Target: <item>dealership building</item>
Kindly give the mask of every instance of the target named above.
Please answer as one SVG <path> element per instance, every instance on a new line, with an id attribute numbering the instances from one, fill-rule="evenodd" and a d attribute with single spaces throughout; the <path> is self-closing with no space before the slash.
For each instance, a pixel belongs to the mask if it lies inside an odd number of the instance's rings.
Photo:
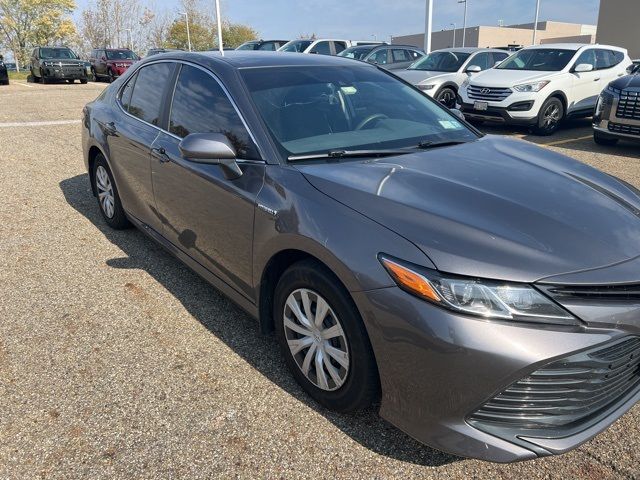
<path id="1" fill-rule="evenodd" d="M 466 28 L 465 47 L 492 47 L 523 46 L 530 45 L 533 40 L 533 23 L 503 26 L 475 26 Z M 578 43 L 594 43 L 596 40 L 597 26 L 589 25 L 550 21 L 538 22 L 538 30 L 536 34 L 536 43 L 561 43 L 565 42 Z M 462 46 L 463 32 L 461 28 L 432 32 L 432 49 L 434 50 L 456 46 Z M 424 33 L 392 37 L 392 43 L 414 45 L 422 48 L 424 44 Z"/>
<path id="2" fill-rule="evenodd" d="M 640 33 L 639 29 L 640 9 L 640 0 L 601 0 L 598 22 L 597 42 L 603 44 L 617 45 L 628 49 L 630 57 L 636 59 L 640 58 Z"/>

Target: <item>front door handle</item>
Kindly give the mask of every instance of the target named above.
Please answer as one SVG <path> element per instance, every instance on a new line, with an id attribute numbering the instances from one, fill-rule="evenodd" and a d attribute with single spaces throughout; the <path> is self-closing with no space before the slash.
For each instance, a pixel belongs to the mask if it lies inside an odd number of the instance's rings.
<path id="1" fill-rule="evenodd" d="M 155 147 L 151 149 L 151 154 L 156 158 L 162 163 L 170 162 L 170 158 L 166 152 L 165 148 L 163 147 Z"/>
<path id="2" fill-rule="evenodd" d="M 595 82 L 597 82 L 601 80 L 601 78 L 598 78 L 594 79 Z"/>
<path id="3" fill-rule="evenodd" d="M 114 122 L 109 122 L 105 124 L 104 123 L 103 127 L 105 134 L 112 136 L 115 136 L 117 133 L 117 128 Z"/>

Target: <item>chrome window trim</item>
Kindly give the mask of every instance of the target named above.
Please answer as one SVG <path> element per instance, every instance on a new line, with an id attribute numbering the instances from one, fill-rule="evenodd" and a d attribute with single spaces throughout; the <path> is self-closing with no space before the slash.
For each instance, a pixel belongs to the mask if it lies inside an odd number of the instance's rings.
<path id="1" fill-rule="evenodd" d="M 192 66 L 205 72 L 215 80 L 221 88 L 227 98 L 230 102 L 257 149 L 262 159 L 236 159 L 240 161 L 266 163 L 264 152 L 249 127 L 227 88 L 213 72 L 197 64 L 184 60 L 158 59 L 138 66 L 131 74 L 130 77 L 136 75 L 141 69 L 154 64 L 165 63 L 169 63 Z M 122 113 L 169 136 L 178 140 L 182 140 L 182 138 L 156 125 L 150 123 L 131 114 L 124 109 L 120 99 L 125 86 L 132 80 L 129 78 L 121 85 L 116 93 L 116 103 Z M 175 81 L 171 95 L 170 102 L 169 117 L 168 121 L 170 121 L 170 114 L 172 107 L 173 99 L 179 75 L 175 77 Z"/>

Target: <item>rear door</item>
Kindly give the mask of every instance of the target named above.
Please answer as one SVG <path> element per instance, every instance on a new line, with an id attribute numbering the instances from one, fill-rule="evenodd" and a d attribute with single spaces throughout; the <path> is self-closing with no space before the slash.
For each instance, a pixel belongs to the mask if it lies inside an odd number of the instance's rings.
<path id="1" fill-rule="evenodd" d="M 109 148 L 109 161 L 123 204 L 128 212 L 144 223 L 157 230 L 161 228 L 154 202 L 151 179 L 151 149 L 163 120 L 165 100 L 175 67 L 175 63 L 161 62 L 147 65 L 141 68 L 131 77 L 120 91 L 118 101 L 120 112 L 113 123 L 101 126 L 106 135 Z"/>
<path id="2" fill-rule="evenodd" d="M 179 73 L 174 93 L 166 132 L 161 133 L 153 144 L 155 156 L 152 161 L 152 174 L 156 205 L 164 223 L 163 234 L 168 240 L 248 298 L 252 299 L 252 255 L 254 211 L 257 195 L 263 183 L 265 163 L 261 161 L 254 142 L 234 105 L 221 85 L 210 71 L 184 63 Z M 244 175 L 232 180 L 227 179 L 219 166 L 196 163 L 182 157 L 179 148 L 180 141 L 190 133 L 224 133 L 234 146 L 237 153 L 237 162 Z"/>
<path id="3" fill-rule="evenodd" d="M 389 66 L 389 69 L 395 70 L 400 69 L 405 69 L 414 62 L 406 49 L 393 48 L 391 51 L 392 62 Z"/>

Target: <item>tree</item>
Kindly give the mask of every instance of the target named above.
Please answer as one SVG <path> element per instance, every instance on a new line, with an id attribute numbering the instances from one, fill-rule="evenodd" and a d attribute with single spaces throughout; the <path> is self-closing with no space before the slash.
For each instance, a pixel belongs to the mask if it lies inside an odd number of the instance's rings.
<path id="1" fill-rule="evenodd" d="M 75 0 L 0 0 L 0 32 L 4 35 L 7 45 L 12 51 L 18 67 L 26 64 L 29 57 L 29 48 L 35 45 L 50 44 L 57 44 L 72 40 L 75 34 L 75 26 L 69 16 L 75 8 Z"/>
<path id="2" fill-rule="evenodd" d="M 222 28 L 223 46 L 226 48 L 235 48 L 243 43 L 258 38 L 258 33 L 251 27 L 241 24 L 235 24 L 227 22 L 223 22 Z"/>
<path id="3" fill-rule="evenodd" d="M 209 24 L 205 24 L 198 22 L 193 22 L 189 17 L 189 32 L 192 50 L 199 51 L 211 50 L 214 46 L 213 36 L 214 32 L 213 27 Z M 188 50 L 188 39 L 185 19 L 175 20 L 170 26 L 166 42 L 166 46 L 170 48 L 176 48 L 184 50 Z"/>

